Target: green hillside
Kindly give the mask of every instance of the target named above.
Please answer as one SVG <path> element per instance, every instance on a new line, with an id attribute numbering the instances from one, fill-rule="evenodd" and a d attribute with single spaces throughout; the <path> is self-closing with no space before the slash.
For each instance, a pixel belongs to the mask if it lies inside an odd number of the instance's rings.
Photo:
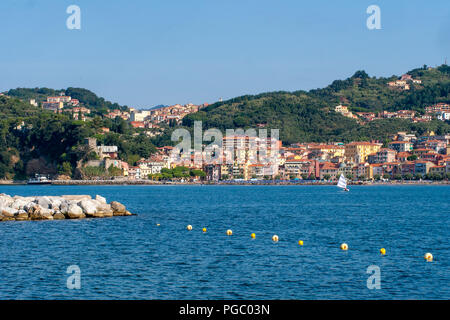
<path id="1" fill-rule="evenodd" d="M 101 113 L 106 113 L 108 109 L 118 109 L 125 110 L 129 107 L 119 105 L 119 104 L 108 101 L 101 97 L 99 97 L 94 93 L 89 90 L 82 88 L 78 88 L 68 87 L 70 88 L 57 90 L 46 88 L 21 88 L 11 89 L 5 93 L 9 96 L 14 97 L 27 101 L 34 99 L 38 102 L 46 101 L 48 96 L 59 96 L 60 94 L 64 94 L 78 100 L 83 106 Z"/>
<path id="2" fill-rule="evenodd" d="M 90 121 L 77 121 L 64 114 L 56 114 L 31 105 L 27 102 L 13 97 L 0 96 L 0 112 L 2 116 L 0 120 L 0 179 L 22 179 L 31 176 L 35 173 L 72 175 L 81 162 L 89 160 L 91 156 L 84 144 L 85 137 L 96 137 L 99 143 L 118 146 L 120 159 L 127 161 L 131 164 L 143 157 L 148 157 L 157 150 L 146 135 L 134 129 L 123 119 L 117 118 L 113 120 L 96 116 Z M 103 126 L 111 130 L 107 133 L 102 133 Z"/>
<path id="3" fill-rule="evenodd" d="M 394 111 L 404 109 L 415 110 L 420 113 L 424 111 L 425 106 L 439 102 L 450 102 L 450 71 L 448 66 L 442 66 L 435 69 L 421 68 L 410 71 L 412 76 L 422 80 L 422 84 L 414 84 L 409 91 L 388 87 L 387 82 L 398 79 L 396 75 L 389 78 L 372 78 L 363 71 L 358 71 L 350 78 L 343 80 L 337 80 L 325 88 L 308 91 L 282 92 L 275 92 L 249 96 L 244 96 L 213 104 L 194 114 L 186 116 L 183 120 L 183 126 L 192 127 L 194 121 L 201 120 L 206 128 L 218 128 L 222 130 L 229 128 L 255 128 L 260 124 L 264 124 L 268 128 L 279 128 L 282 141 L 288 143 L 303 141 L 337 141 L 368 140 L 372 139 L 385 140 L 390 134 L 402 130 L 414 131 L 420 134 L 428 130 L 432 130 L 442 133 L 450 133 L 450 126 L 446 123 L 437 120 L 427 123 L 413 123 L 409 121 L 397 119 L 389 119 L 377 120 L 364 125 L 334 112 L 334 107 L 339 104 L 347 105 L 352 112 L 368 111 L 377 112 L 384 110 Z"/>

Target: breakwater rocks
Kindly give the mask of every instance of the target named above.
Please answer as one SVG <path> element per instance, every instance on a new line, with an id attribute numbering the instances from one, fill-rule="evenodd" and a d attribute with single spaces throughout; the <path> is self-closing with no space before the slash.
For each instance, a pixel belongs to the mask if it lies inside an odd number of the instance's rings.
<path id="1" fill-rule="evenodd" d="M 0 194 L 0 221 L 48 220 L 72 219 L 95 218 L 100 218 L 118 216 L 128 216 L 132 215 L 123 204 L 113 201 L 108 204 L 105 198 L 98 195 L 93 199 L 88 195 L 74 195 L 52 196 L 32 196 L 28 197 L 16 196 L 12 197 L 5 194 Z"/>

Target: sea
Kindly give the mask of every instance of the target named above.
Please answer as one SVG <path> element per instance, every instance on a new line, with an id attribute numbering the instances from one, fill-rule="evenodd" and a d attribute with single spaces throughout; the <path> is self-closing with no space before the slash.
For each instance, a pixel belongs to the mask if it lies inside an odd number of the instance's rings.
<path id="1" fill-rule="evenodd" d="M 343 192 L 334 186 L 229 186 L 215 185 L 102 186 L 1 186 L 0 191 L 13 196 L 99 194 L 109 201 L 120 201 L 136 216 L 75 220 L 0 222 L 0 299 L 262 299 L 340 299 L 450 299 L 450 186 L 441 185 L 433 186 L 350 186 L 350 192 Z M 428 251 L 435 258 L 429 263 L 423 258 Z M 348 251 L 340 250 L 341 243 L 348 244 Z M 380 248 L 385 248 L 386 255 L 380 254 Z M 278 242 L 271 241 L 274 235 L 278 236 Z M 232 235 L 227 235 L 227 230 L 232 230 Z"/>

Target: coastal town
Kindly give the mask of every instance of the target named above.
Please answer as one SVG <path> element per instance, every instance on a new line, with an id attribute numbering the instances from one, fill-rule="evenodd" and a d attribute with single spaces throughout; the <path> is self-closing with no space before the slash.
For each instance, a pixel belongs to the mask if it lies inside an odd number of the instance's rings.
<path id="1" fill-rule="evenodd" d="M 228 135 L 215 142 L 214 161 L 205 161 L 211 158 L 203 144 L 201 150 L 180 150 L 171 145 L 160 146 L 148 157 L 130 160 L 121 157 L 118 145 L 105 145 L 96 139 L 110 132 L 110 127 L 101 127 L 98 135 L 86 138 L 84 144 L 92 156 L 77 167 L 81 173 L 77 176 L 55 175 L 51 178 L 67 183 L 71 180 L 112 180 L 132 183 L 145 182 L 205 182 L 214 183 L 226 181 L 244 182 L 273 181 L 309 182 L 313 181 L 336 182 L 342 174 L 351 181 L 399 181 L 448 180 L 450 176 L 450 135 L 429 130 L 420 134 L 405 131 L 390 135 L 388 139 L 367 141 L 329 141 L 325 143 L 309 142 L 287 143 L 275 138 L 264 139 L 240 134 Z M 71 119 L 87 123 L 99 118 L 124 121 L 134 130 L 134 135 L 144 134 L 150 138 L 156 137 L 163 134 L 165 130 L 181 125 L 184 117 L 208 107 L 208 103 L 197 105 L 191 104 L 166 106 L 162 105 L 148 109 L 124 108 L 110 108 L 100 113 L 61 91 L 59 95 L 47 97 L 43 99 L 29 99 L 30 105 L 58 114 L 64 114 Z M 333 112 L 354 120 L 363 126 L 378 120 L 389 119 L 400 119 L 414 123 L 437 121 L 449 122 L 450 118 L 450 104 L 441 102 L 427 105 L 421 112 L 409 109 L 405 110 L 373 112 L 353 112 L 351 107 L 342 103 L 328 108 Z M 396 80 L 385 83 L 385 87 L 394 90 L 409 91 L 412 87 L 421 85 L 422 81 L 408 74 L 404 74 Z M 270 145 L 265 158 L 261 157 L 260 145 Z M 265 124 L 258 124 L 257 129 L 265 128 Z"/>
<path id="2" fill-rule="evenodd" d="M 377 141 L 357 141 L 345 144 L 341 143 L 298 143 L 283 147 L 281 140 L 267 139 L 238 135 L 223 137 L 222 159 L 210 161 L 202 161 L 208 157 L 205 151 L 198 152 L 192 151 L 188 153 L 188 157 L 182 157 L 176 148 L 169 146 L 158 148 L 156 153 L 147 159 L 141 159 L 133 166 L 119 159 L 117 146 L 98 146 L 95 138 L 86 139 L 86 144 L 99 156 L 98 160 L 90 160 L 85 166 L 92 167 L 116 168 L 118 175 L 114 178 L 120 181 L 136 182 L 141 180 L 156 181 L 206 181 L 210 182 L 229 181 L 251 181 L 274 180 L 309 181 L 313 180 L 336 181 L 341 174 L 351 180 L 366 181 L 411 180 L 441 180 L 450 178 L 450 135 L 440 136 L 431 133 L 418 137 L 406 132 L 398 132 L 387 145 Z M 258 162 L 260 149 L 254 147 L 262 143 L 269 147 L 264 161 Z"/>
<path id="3" fill-rule="evenodd" d="M 97 183 L 142 184 L 165 183 L 273 183 L 335 184 L 342 175 L 351 183 L 424 182 L 448 182 L 450 178 L 450 135 L 429 130 L 419 135 L 415 132 L 401 131 L 390 135 L 388 139 L 367 141 L 330 141 L 326 143 L 310 142 L 287 143 L 275 137 L 261 137 L 244 130 L 233 130 L 233 134 L 222 135 L 210 145 L 202 144 L 197 148 L 166 145 L 159 147 L 147 157 L 128 159 L 121 156 L 120 146 L 113 144 L 105 145 L 102 138 L 111 131 L 109 127 L 101 127 L 95 136 L 85 137 L 83 145 L 88 157 L 78 161 L 75 171 L 62 169 L 66 174 L 57 173 L 40 175 L 42 166 L 37 165 L 34 175 L 27 183 L 84 184 Z M 162 105 L 148 109 L 124 108 L 112 108 L 102 112 L 91 108 L 61 91 L 59 95 L 47 96 L 45 100 L 29 99 L 29 104 L 40 109 L 67 116 L 71 119 L 83 123 L 92 123 L 101 118 L 128 123 L 134 137 L 143 134 L 151 138 L 162 134 L 167 129 L 181 125 L 184 117 L 208 107 L 208 103 L 197 105 L 191 104 L 166 106 Z M 369 112 L 352 111 L 351 107 L 342 103 L 329 109 L 364 126 L 374 121 L 386 119 L 399 119 L 417 123 L 436 121 L 448 122 L 450 118 L 450 104 L 439 102 L 425 106 L 422 112 L 409 109 L 393 111 Z M 413 85 L 421 85 L 421 81 L 406 74 L 386 84 L 393 90 L 409 91 Z M 14 129 L 25 130 L 30 128 L 23 121 Z M 265 130 L 266 124 L 256 124 L 257 130 Z M 31 160 L 29 164 L 31 168 L 36 161 Z M 1 92 L 2 97 L 11 98 Z"/>

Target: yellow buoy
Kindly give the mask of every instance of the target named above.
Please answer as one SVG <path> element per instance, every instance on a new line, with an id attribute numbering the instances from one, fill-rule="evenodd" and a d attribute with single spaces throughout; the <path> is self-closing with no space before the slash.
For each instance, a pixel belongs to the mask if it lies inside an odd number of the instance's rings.
<path id="1" fill-rule="evenodd" d="M 230 230 L 227 230 L 226 234 L 229 236 L 233 235 L 232 234 L 232 230 L 228 229 Z"/>
<path id="2" fill-rule="evenodd" d="M 348 250 L 348 245 L 346 243 L 342 243 L 340 247 L 341 249 L 345 251 Z"/>
<path id="3" fill-rule="evenodd" d="M 188 231 L 191 231 L 192 229 L 192 225 L 188 225 L 187 228 Z"/>
<path id="4" fill-rule="evenodd" d="M 208 231 L 206 230 L 208 229 L 204 228 L 202 230 L 204 233 Z"/>
<path id="5" fill-rule="evenodd" d="M 273 235 L 272 239 L 274 242 L 278 242 L 279 238 L 277 235 Z"/>
<path id="6" fill-rule="evenodd" d="M 157 225 L 158 226 L 160 226 L 159 222 Z"/>
<path id="7" fill-rule="evenodd" d="M 303 246 L 303 241 L 301 240 L 299 240 L 298 243 L 300 246 Z"/>
<path id="8" fill-rule="evenodd" d="M 381 248 L 380 251 L 381 254 L 384 255 L 386 254 L 386 249 L 385 248 Z"/>
<path id="9" fill-rule="evenodd" d="M 252 233 L 251 236 L 252 239 L 255 239 L 256 236 L 255 233 Z"/>
<path id="10" fill-rule="evenodd" d="M 430 253 L 426 253 L 424 256 L 425 260 L 429 262 L 432 262 L 433 260 L 433 255 Z"/>

